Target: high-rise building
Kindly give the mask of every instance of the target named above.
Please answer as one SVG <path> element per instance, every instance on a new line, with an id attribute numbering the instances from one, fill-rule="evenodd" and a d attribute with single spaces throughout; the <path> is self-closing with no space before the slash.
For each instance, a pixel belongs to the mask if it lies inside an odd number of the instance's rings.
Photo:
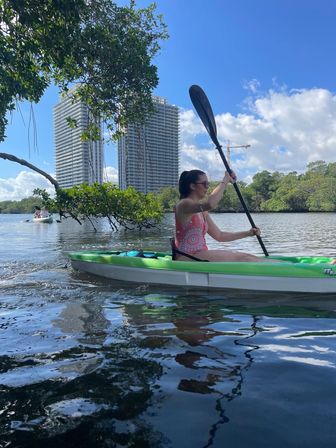
<path id="1" fill-rule="evenodd" d="M 97 141 L 82 141 L 81 136 L 89 121 L 89 112 L 87 106 L 79 102 L 73 102 L 69 95 L 61 98 L 59 103 L 54 106 L 54 133 L 56 168 L 56 178 L 61 188 L 68 188 L 75 185 L 85 184 L 102 183 L 103 179 L 104 154 L 103 149 L 103 143 L 101 139 Z M 67 122 L 67 116 L 77 120 L 77 126 L 74 128 L 70 128 Z"/>
<path id="2" fill-rule="evenodd" d="M 118 140 L 118 155 L 119 187 L 122 189 L 132 186 L 138 191 L 145 193 L 158 191 L 161 187 L 176 186 L 178 182 L 179 160 L 179 114 L 178 107 L 173 105 L 168 104 L 166 100 L 160 97 L 153 97 L 155 111 L 146 121 L 143 125 L 137 124 L 129 124 L 124 135 Z"/>

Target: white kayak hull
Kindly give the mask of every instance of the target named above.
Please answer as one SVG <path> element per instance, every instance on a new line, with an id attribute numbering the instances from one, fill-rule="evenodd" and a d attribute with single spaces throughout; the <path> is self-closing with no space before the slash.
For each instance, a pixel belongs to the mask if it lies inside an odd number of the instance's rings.
<path id="1" fill-rule="evenodd" d="M 53 218 L 50 214 L 50 216 L 37 218 L 38 217 L 34 217 L 33 219 L 33 222 L 40 223 L 51 223 L 53 222 Z"/>
<path id="2" fill-rule="evenodd" d="M 336 280 L 333 276 L 321 278 L 275 276 L 227 274 L 222 273 L 200 272 L 194 272 L 179 270 L 152 269 L 131 266 L 119 265 L 85 261 L 72 259 L 71 262 L 74 269 L 96 275 L 111 279 L 129 282 L 181 286 L 214 289 L 232 289 L 260 291 L 266 291 L 320 293 L 336 293 Z"/>

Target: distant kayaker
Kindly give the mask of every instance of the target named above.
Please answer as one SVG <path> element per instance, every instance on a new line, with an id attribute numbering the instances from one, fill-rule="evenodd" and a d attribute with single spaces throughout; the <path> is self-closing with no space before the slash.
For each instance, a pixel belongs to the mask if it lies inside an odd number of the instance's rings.
<path id="1" fill-rule="evenodd" d="M 175 246 L 178 251 L 175 258 L 178 260 L 191 260 L 185 255 L 178 254 L 179 251 L 202 260 L 215 261 L 246 261 L 250 262 L 267 261 L 273 261 L 266 259 L 260 258 L 251 254 L 226 250 L 216 250 L 208 249 L 205 238 L 207 233 L 217 241 L 222 242 L 232 241 L 260 234 L 260 228 L 252 228 L 246 231 L 232 232 L 227 232 L 221 231 L 211 218 L 208 212 L 217 206 L 228 184 L 236 182 L 236 176 L 234 172 L 230 175 L 226 171 L 223 179 L 208 196 L 209 181 L 206 174 L 200 170 L 194 169 L 182 172 L 179 181 L 179 187 L 180 199 L 175 208 L 175 217 L 176 227 Z"/>
<path id="2" fill-rule="evenodd" d="M 50 215 L 49 210 L 45 207 L 43 207 L 41 213 L 41 217 L 48 217 Z"/>
<path id="3" fill-rule="evenodd" d="M 33 217 L 36 218 L 40 218 L 41 216 L 41 208 L 37 206 L 34 206 L 35 211 Z"/>

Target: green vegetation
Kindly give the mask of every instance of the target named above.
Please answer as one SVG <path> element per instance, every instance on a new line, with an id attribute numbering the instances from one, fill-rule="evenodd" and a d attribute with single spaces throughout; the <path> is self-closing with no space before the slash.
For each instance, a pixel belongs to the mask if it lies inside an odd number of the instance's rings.
<path id="1" fill-rule="evenodd" d="M 130 187 L 125 190 L 121 190 L 116 186 L 110 183 L 101 184 L 94 184 L 90 186 L 84 184 L 64 190 L 58 190 L 54 200 L 45 190 L 37 189 L 34 190 L 34 195 L 42 200 L 43 205 L 50 210 L 59 210 L 60 216 L 65 218 L 70 217 L 81 223 L 83 219 L 90 221 L 94 229 L 95 225 L 93 218 L 107 218 L 112 229 L 116 230 L 120 227 L 130 230 L 135 229 L 149 228 L 157 225 L 162 219 L 164 211 L 157 195 L 150 193 L 146 195 Z"/>
<path id="2" fill-rule="evenodd" d="M 159 191 L 158 196 L 164 210 L 167 211 L 173 211 L 174 206 L 177 202 L 179 198 L 178 188 L 174 187 L 164 187 Z"/>
<path id="3" fill-rule="evenodd" d="M 282 176 L 270 198 L 262 204 L 261 211 L 274 211 L 331 212 L 336 211 L 336 163 L 327 164 L 323 161 L 318 161 L 308 164 L 306 173 L 299 175 L 295 172 Z"/>
<path id="4" fill-rule="evenodd" d="M 332 212 L 336 211 L 336 163 L 332 163 L 328 164 L 323 161 L 317 161 L 308 164 L 306 173 L 300 174 L 293 172 L 286 174 L 278 172 L 271 173 L 267 170 L 255 174 L 251 183 L 247 185 L 243 182 L 238 182 L 240 190 L 248 207 L 251 212 Z M 228 188 L 215 211 L 222 212 L 243 212 L 243 209 L 233 188 Z M 166 188 L 160 191 L 160 198 L 163 206 L 166 211 L 171 211 L 178 198 L 178 194 L 177 189 L 171 188 Z M 212 182 L 210 189 L 216 186 L 218 182 Z"/>
<path id="5" fill-rule="evenodd" d="M 162 220 L 164 212 L 158 195 L 150 193 L 146 195 L 137 191 L 132 187 L 122 190 L 110 183 L 106 183 L 102 185 L 98 184 L 76 186 L 66 190 L 58 190 L 57 194 L 55 198 L 51 198 L 49 194 L 43 189 L 34 189 L 34 196 L 18 201 L 6 201 L 0 202 L 0 213 L 29 213 L 33 214 L 35 206 L 45 206 L 51 213 L 59 213 L 60 217 L 67 218 L 71 217 L 81 224 L 83 220 L 89 220 L 95 229 L 95 223 L 93 218 L 107 218 L 112 229 L 116 230 L 120 227 L 131 230 L 154 227 Z"/>
<path id="6" fill-rule="evenodd" d="M 42 207 L 42 200 L 32 196 L 32 197 L 25 198 L 19 201 L 11 201 L 9 200 L 0 202 L 0 213 L 7 214 L 17 214 L 34 213 L 35 209 L 34 208 L 35 205 L 41 207 Z"/>

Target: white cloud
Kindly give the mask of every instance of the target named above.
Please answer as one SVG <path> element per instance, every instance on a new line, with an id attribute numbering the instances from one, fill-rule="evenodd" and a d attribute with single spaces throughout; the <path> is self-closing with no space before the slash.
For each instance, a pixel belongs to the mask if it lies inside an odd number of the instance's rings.
<path id="1" fill-rule="evenodd" d="M 202 123 L 198 118 L 195 113 L 191 110 L 180 109 L 179 120 L 180 118 L 180 135 L 182 144 L 186 144 L 189 142 L 193 142 L 196 136 L 204 134 L 204 127 Z"/>
<path id="2" fill-rule="evenodd" d="M 253 93 L 254 94 L 257 92 L 260 86 L 260 82 L 256 79 L 251 79 L 253 80 L 244 81 L 243 84 L 243 88 Z"/>
<path id="3" fill-rule="evenodd" d="M 107 182 L 118 183 L 118 170 L 114 167 L 110 166 L 106 166 L 104 170 L 103 177 L 104 182 Z"/>
<path id="4" fill-rule="evenodd" d="M 234 115 L 227 113 L 223 113 L 216 116 L 216 120 L 219 140 L 223 146 L 224 153 L 228 141 L 233 145 L 252 145 L 247 149 L 231 149 L 232 168 L 237 172 L 239 178 L 250 181 L 254 173 L 263 170 L 287 172 L 292 171 L 304 172 L 309 162 L 319 160 L 330 162 L 335 161 L 336 138 L 336 96 L 327 90 L 314 88 L 309 90 L 295 90 L 289 92 L 282 88 L 280 92 L 272 90 L 262 97 L 248 98 L 249 110 L 242 114 Z M 185 115 L 181 120 L 182 149 L 181 160 L 181 169 L 199 168 L 201 162 L 204 169 L 212 179 L 217 179 L 222 175 L 221 160 L 215 157 L 216 150 L 210 141 L 207 150 L 196 142 L 201 138 L 197 123 L 201 123 L 198 117 L 185 110 L 181 115 Z M 185 130 L 183 126 L 190 126 L 190 130 Z M 203 127 L 203 136 L 207 133 Z M 183 140 L 186 134 L 188 139 Z M 252 85 L 256 85 L 255 79 Z"/>
<path id="5" fill-rule="evenodd" d="M 215 180 L 220 178 L 223 174 L 224 171 L 222 162 L 219 154 L 216 150 L 207 148 L 201 148 L 194 145 L 188 145 L 182 142 L 181 153 L 181 171 L 185 170 L 198 169 L 206 172 L 211 180 Z"/>
<path id="6" fill-rule="evenodd" d="M 22 171 L 14 178 L 10 178 L 6 179 L 0 178 L 0 201 L 11 200 L 19 200 L 33 195 L 33 190 L 36 188 L 46 189 L 49 194 L 53 196 L 55 192 L 54 188 L 46 178 L 39 174 L 31 171 Z"/>

